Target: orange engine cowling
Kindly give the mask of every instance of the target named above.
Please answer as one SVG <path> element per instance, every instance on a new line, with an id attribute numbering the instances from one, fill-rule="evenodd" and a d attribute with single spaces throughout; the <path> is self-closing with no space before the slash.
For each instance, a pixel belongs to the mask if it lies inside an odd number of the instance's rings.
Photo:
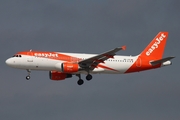
<path id="1" fill-rule="evenodd" d="M 59 81 L 60 80 L 65 80 L 65 78 L 69 78 L 72 77 L 72 74 L 60 73 L 62 72 L 54 71 L 49 71 L 49 76 L 51 80 Z"/>
<path id="2" fill-rule="evenodd" d="M 61 68 L 63 73 L 69 73 L 78 72 L 79 68 L 79 65 L 76 63 L 62 63 L 62 64 Z"/>

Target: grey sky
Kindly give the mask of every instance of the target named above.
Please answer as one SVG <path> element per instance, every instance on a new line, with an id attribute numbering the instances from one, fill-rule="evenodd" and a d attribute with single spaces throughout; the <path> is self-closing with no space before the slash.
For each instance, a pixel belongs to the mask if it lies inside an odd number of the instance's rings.
<path id="1" fill-rule="evenodd" d="M 43 0 L 45 1 L 35 0 L 28 1 L 20 0 L 7 0 L 5 1 L 0 1 L 0 53 L 1 57 L 0 62 L 0 119 L 9 120 L 47 120 L 51 119 L 56 120 L 76 120 L 80 119 L 85 120 L 101 120 L 117 120 L 121 119 L 126 120 L 179 120 L 180 116 L 180 81 L 178 73 L 180 67 L 179 62 L 179 50 L 180 13 L 179 0 L 156 0 L 152 1 L 146 0 L 65 0 Z M 77 77 L 63 81 L 57 82 L 49 80 L 48 76 L 48 72 L 43 72 L 33 71 L 29 82 L 25 80 L 26 72 L 21 70 L 13 69 L 5 65 L 4 61 L 17 52 L 31 49 L 36 50 L 73 52 L 94 53 L 100 53 L 118 46 L 127 45 L 127 50 L 117 53 L 124 55 L 135 55 L 141 52 L 159 31 L 168 31 L 169 35 L 164 56 L 177 56 L 173 61 L 173 65 L 160 69 L 124 75 L 94 75 L 93 80 L 89 82 L 85 81 L 84 86 L 78 86 L 76 83 L 78 79 Z"/>

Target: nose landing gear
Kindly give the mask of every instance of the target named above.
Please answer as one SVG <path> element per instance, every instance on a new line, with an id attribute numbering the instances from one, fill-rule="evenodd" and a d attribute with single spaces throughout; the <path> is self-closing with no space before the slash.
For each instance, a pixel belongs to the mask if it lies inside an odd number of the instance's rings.
<path id="1" fill-rule="evenodd" d="M 30 78 L 30 76 L 26 76 L 26 80 L 29 80 Z"/>
<path id="2" fill-rule="evenodd" d="M 26 80 L 29 80 L 30 78 L 30 76 L 31 70 L 27 69 L 28 75 L 26 76 Z"/>

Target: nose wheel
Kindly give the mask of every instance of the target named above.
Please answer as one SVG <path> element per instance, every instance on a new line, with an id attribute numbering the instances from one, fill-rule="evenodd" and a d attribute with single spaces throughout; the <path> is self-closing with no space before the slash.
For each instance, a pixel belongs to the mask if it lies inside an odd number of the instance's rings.
<path id="1" fill-rule="evenodd" d="M 31 71 L 29 69 L 27 70 L 28 74 L 26 77 L 26 80 L 29 80 L 30 79 L 30 75 Z"/>
<path id="2" fill-rule="evenodd" d="M 30 76 L 26 76 L 26 80 L 29 80 L 30 78 Z"/>

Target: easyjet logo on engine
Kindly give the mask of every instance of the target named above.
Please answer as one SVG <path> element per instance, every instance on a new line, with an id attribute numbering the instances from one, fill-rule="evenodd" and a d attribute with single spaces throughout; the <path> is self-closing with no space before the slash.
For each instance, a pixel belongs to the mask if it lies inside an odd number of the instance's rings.
<path id="1" fill-rule="evenodd" d="M 58 54 L 50 53 L 34 53 L 34 56 L 37 57 L 58 57 Z"/>
<path id="2" fill-rule="evenodd" d="M 146 53 L 147 57 L 148 56 L 152 55 L 150 54 L 154 52 L 153 51 L 159 47 L 159 43 L 160 45 L 161 43 L 164 39 L 165 37 L 166 39 L 166 34 L 165 36 L 163 32 L 160 37 L 156 38 L 156 40 L 152 46 L 150 47 Z"/>

